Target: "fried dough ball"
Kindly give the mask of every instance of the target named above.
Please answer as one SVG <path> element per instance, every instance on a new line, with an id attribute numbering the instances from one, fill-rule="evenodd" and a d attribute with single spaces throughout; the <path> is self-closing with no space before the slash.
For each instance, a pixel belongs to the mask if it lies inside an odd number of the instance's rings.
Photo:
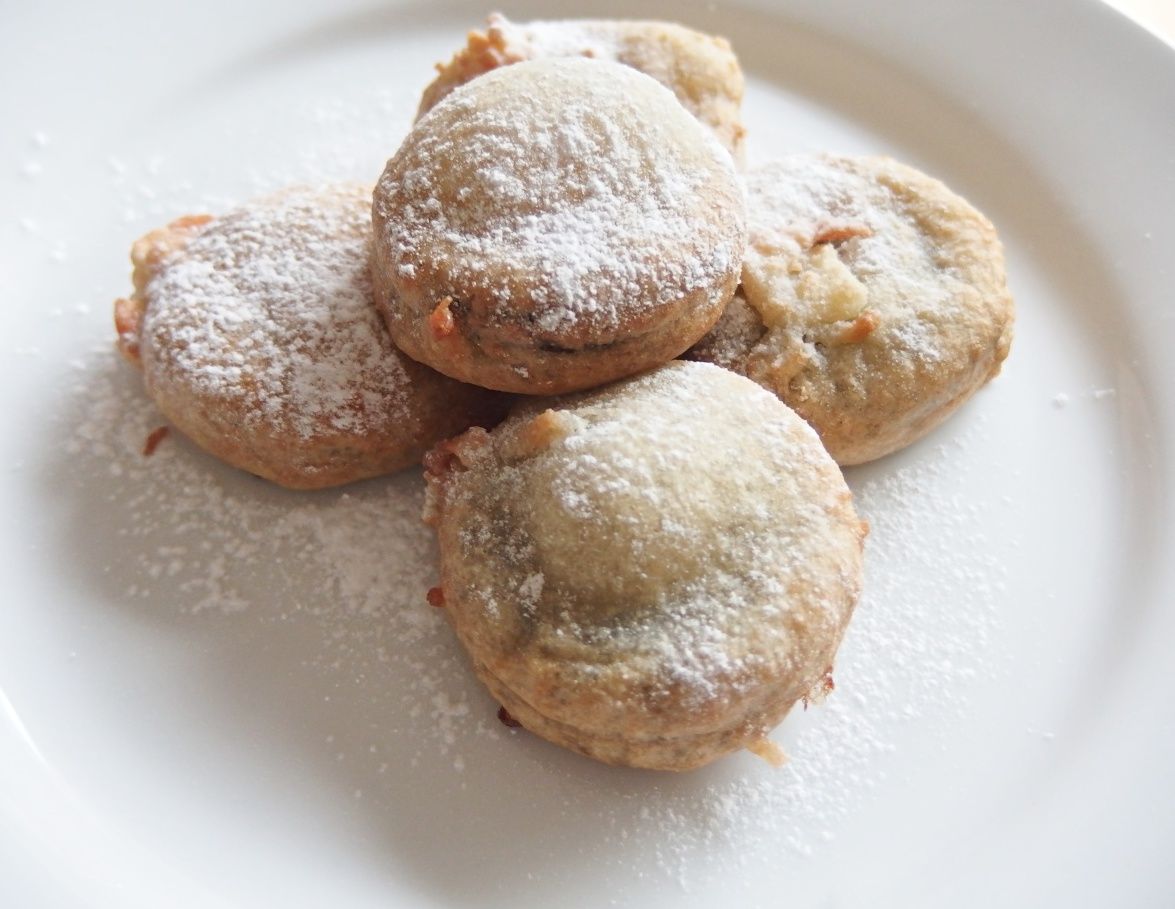
<path id="1" fill-rule="evenodd" d="M 182 218 L 139 239 L 132 249 L 134 294 L 114 304 L 120 351 L 142 369 L 147 392 L 173 425 L 207 451 L 233 465 L 289 488 L 308 489 L 337 485 L 401 469 L 416 462 L 438 440 L 477 423 L 488 425 L 506 409 L 502 396 L 453 381 L 413 361 L 395 349 L 372 299 L 370 272 L 370 188 L 345 183 L 320 189 L 293 188 L 249 202 L 218 218 L 206 215 Z"/>
<path id="2" fill-rule="evenodd" d="M 495 68 L 532 59 L 579 56 L 623 63 L 652 77 L 674 93 L 683 106 L 711 129 L 738 162 L 742 157 L 744 130 L 740 114 L 745 80 L 729 41 L 669 22 L 626 20 L 562 20 L 515 23 L 498 13 L 489 16 L 485 31 L 470 31 L 466 44 L 447 64 L 437 64 L 438 76 L 425 90 L 417 113 L 418 119 L 455 88 Z"/>
<path id="3" fill-rule="evenodd" d="M 441 604 L 482 681 L 518 723 L 554 743 L 608 763 L 671 770 L 694 768 L 743 747 L 771 759 L 780 755 L 766 737 L 796 701 L 829 689 L 831 665 L 860 590 L 865 525 L 858 519 L 842 475 L 809 426 L 772 395 L 743 377 L 708 364 L 677 362 L 597 390 L 551 401 L 525 401 L 494 431 L 473 430 L 436 448 L 426 459 L 427 518 L 438 532 L 442 584 L 430 599 Z"/>
<path id="4" fill-rule="evenodd" d="M 711 333 L 686 356 L 734 369 L 769 389 L 811 423 L 834 458 L 843 466 L 874 460 L 909 445 L 937 426 L 998 372 L 1011 344 L 1014 308 L 1007 286 L 1002 247 L 991 221 L 939 181 L 888 158 L 796 154 L 754 169 L 747 176 L 750 237 L 741 290 Z"/>
<path id="5" fill-rule="evenodd" d="M 736 287 L 745 245 L 745 202 L 730 156 L 663 86 L 637 71 L 616 63 L 570 58 L 531 61 L 497 69 L 453 92 L 414 127 L 377 184 L 373 207 L 375 293 L 396 343 L 409 355 L 456 379 L 496 389 L 529 394 L 553 394 L 588 388 L 667 362 L 701 338 L 717 319 Z"/>

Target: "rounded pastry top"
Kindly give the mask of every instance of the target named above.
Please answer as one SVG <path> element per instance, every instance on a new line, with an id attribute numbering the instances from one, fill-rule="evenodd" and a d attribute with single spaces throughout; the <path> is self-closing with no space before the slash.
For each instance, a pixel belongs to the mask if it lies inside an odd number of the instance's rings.
<path id="1" fill-rule="evenodd" d="M 141 238 L 132 249 L 136 293 L 115 305 L 122 351 L 142 367 L 148 392 L 182 431 L 225 460 L 285 485 L 300 487 L 331 485 L 407 466 L 438 438 L 469 426 L 477 405 L 489 393 L 465 388 L 409 359 L 395 348 L 373 301 L 370 271 L 370 188 L 355 183 L 316 188 L 294 187 L 246 203 L 218 217 L 187 217 Z"/>
<path id="2" fill-rule="evenodd" d="M 417 116 L 422 116 L 455 88 L 495 68 L 531 59 L 579 56 L 622 63 L 649 75 L 672 91 L 687 110 L 709 127 L 738 161 L 741 155 L 744 129 L 740 118 L 745 79 L 729 41 L 669 22 L 632 20 L 577 19 L 517 23 L 498 13 L 489 15 L 485 30 L 470 33 L 466 44 L 449 62 L 438 66 L 438 77 L 425 89 Z"/>
<path id="3" fill-rule="evenodd" d="M 786 156 L 747 173 L 749 239 L 740 294 L 711 334 L 688 355 L 734 368 L 775 392 L 813 425 L 838 463 L 855 464 L 888 454 L 926 434 L 998 371 L 1010 347 L 1014 311 L 1007 287 L 1002 247 L 991 221 L 939 181 L 889 158 L 818 155 Z"/>
<path id="4" fill-rule="evenodd" d="M 893 356 L 933 360 L 940 356 L 939 332 L 950 329 L 958 312 L 980 297 L 997 294 L 1005 286 L 1003 252 L 990 221 L 941 182 L 890 158 L 823 155 L 793 155 L 760 166 L 747 174 L 749 241 L 743 290 L 771 325 L 783 319 L 819 330 L 855 320 L 867 312 L 877 318 L 879 333 L 870 332 L 870 344 L 897 342 Z"/>
<path id="5" fill-rule="evenodd" d="M 651 372 L 581 395 L 521 406 L 491 434 L 473 431 L 435 450 L 425 462 L 430 485 L 428 514 L 440 537 L 445 605 L 481 673 L 549 722 L 578 729 L 581 749 L 592 753 L 591 736 L 637 740 L 718 736 L 725 751 L 762 737 L 792 702 L 808 693 L 826 674 L 859 591 L 863 532 L 841 474 L 808 426 L 773 396 L 745 378 L 706 364 L 674 362 Z"/>
<path id="6" fill-rule="evenodd" d="M 144 290 L 149 301 L 140 328 L 140 350 L 157 381 L 182 381 L 203 395 L 232 401 L 246 421 L 264 421 L 302 439 L 321 433 L 363 433 L 376 421 L 410 419 L 408 379 L 373 306 L 368 265 L 370 224 L 366 204 L 369 190 L 357 184 L 320 189 L 289 189 L 246 204 L 208 222 L 158 267 Z"/>
<path id="7" fill-rule="evenodd" d="M 524 344 L 560 351 L 599 348 L 651 330 L 684 302 L 699 308 L 720 306 L 729 296 L 728 277 L 739 269 L 745 243 L 744 201 L 729 154 L 677 102 L 671 93 L 648 76 L 616 63 L 574 58 L 537 60 L 495 70 L 453 92 L 418 123 L 386 168 L 375 193 L 376 265 L 389 283 L 393 311 L 425 293 L 428 313 L 439 300 L 460 329 L 483 349 Z M 396 314 L 388 321 L 399 341 Z"/>

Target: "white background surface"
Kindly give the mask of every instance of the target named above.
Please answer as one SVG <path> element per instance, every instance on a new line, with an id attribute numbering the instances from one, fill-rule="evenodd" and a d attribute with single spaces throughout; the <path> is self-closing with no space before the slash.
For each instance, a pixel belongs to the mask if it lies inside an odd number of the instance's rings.
<path id="1" fill-rule="evenodd" d="M 1166 0 L 1113 0 L 1109 4 L 1132 18 L 1161 37 L 1169 44 L 1175 45 L 1175 6 Z"/>
<path id="2" fill-rule="evenodd" d="M 787 149 L 890 152 L 945 179 L 987 212 L 1002 230 L 1019 311 L 1018 336 L 1005 373 L 938 433 L 905 453 L 849 475 L 873 524 L 867 593 L 838 665 L 838 691 L 823 708 L 790 718 L 776 734 L 794 761 L 778 774 L 743 755 L 686 778 L 611 770 L 503 730 L 440 626 L 404 634 L 428 578 L 427 549 L 382 610 L 353 608 L 362 597 L 319 598 L 321 562 L 297 549 L 242 556 L 224 510 L 267 521 L 298 513 L 335 545 L 354 514 L 363 534 L 326 554 L 382 561 L 405 553 L 378 533 L 406 533 L 417 487 L 411 476 L 305 500 L 257 486 L 172 438 L 151 461 L 135 453 L 145 431 L 158 424 L 128 371 L 110 357 L 110 300 L 128 290 L 126 250 L 138 234 L 180 213 L 219 207 L 291 178 L 374 177 L 404 131 L 431 63 L 450 52 L 485 11 L 471 4 L 210 3 L 185 9 L 121 3 L 7 10 L 1 42 L 0 288 L 3 292 L 3 535 L 7 582 L 0 627 L 0 906 L 52 906 L 781 905 L 1169 905 L 1175 898 L 1172 667 L 1172 442 L 1175 426 L 1170 259 L 1175 246 L 1175 53 L 1095 3 L 909 3 L 544 5 L 541 14 L 618 12 L 677 18 L 731 37 L 750 77 L 746 111 L 752 161 Z M 189 547 L 185 560 L 200 590 L 151 576 L 162 565 L 155 525 Z M 201 608 L 214 567 L 245 608 Z M 541 8 L 506 6 L 523 19 Z"/>

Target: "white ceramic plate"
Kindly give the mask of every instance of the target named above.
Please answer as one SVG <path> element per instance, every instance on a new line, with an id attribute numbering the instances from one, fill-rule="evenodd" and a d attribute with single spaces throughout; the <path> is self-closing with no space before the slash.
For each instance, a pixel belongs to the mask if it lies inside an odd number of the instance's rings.
<path id="1" fill-rule="evenodd" d="M 929 440 L 849 477 L 873 526 L 865 597 L 838 664 L 836 695 L 776 731 L 793 761 L 778 772 L 743 754 L 686 777 L 607 769 L 503 728 L 422 594 L 431 579 L 429 539 L 416 521 L 420 485 L 413 475 L 305 497 L 281 492 L 214 463 L 173 435 L 148 459 L 139 449 L 159 420 L 111 349 L 110 301 L 129 289 L 125 251 L 138 234 L 180 213 L 213 209 L 291 179 L 374 178 L 402 135 L 429 71 L 487 11 L 471 3 L 215 2 L 180 7 L 118 3 L 8 8 L 0 41 L 0 122 L 4 123 L 0 276 L 3 299 L 3 537 L 6 565 L 0 636 L 0 905 L 22 907 L 567 905 L 1022 906 L 1170 905 L 1175 898 L 1175 776 L 1173 502 L 1175 371 L 1169 353 L 1175 322 L 1175 54 L 1128 22 L 1094 3 L 918 2 L 530 4 L 508 7 L 515 16 L 617 14 L 676 18 L 731 37 L 751 78 L 746 110 L 752 160 L 795 148 L 892 153 L 945 179 L 990 214 L 1004 235 L 1019 312 L 1018 337 L 1004 374 Z"/>

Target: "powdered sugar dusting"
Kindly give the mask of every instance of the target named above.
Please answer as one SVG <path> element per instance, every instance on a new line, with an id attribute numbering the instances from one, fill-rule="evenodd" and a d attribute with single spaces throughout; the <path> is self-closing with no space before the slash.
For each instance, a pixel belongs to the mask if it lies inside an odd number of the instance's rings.
<path id="1" fill-rule="evenodd" d="M 118 541 L 119 552 L 95 571 L 125 602 L 93 608 L 139 610 L 144 625 L 180 614 L 174 633 L 200 650 L 218 629 L 230 638 L 253 622 L 269 627 L 278 650 L 281 628 L 308 626 L 316 642 L 302 663 L 291 653 L 292 676 L 322 679 L 352 696 L 334 696 L 330 732 L 274 750 L 274 768 L 326 756 L 314 788 L 327 800 L 356 801 L 353 819 L 378 874 L 401 863 L 436 879 L 451 901 L 530 894 L 544 884 L 553 903 L 580 866 L 621 893 L 638 879 L 669 893 L 719 880 L 733 898 L 755 873 L 819 855 L 872 801 L 871 791 L 899 771 L 893 750 L 921 729 L 934 734 L 964 710 L 977 682 L 1004 668 L 982 645 L 996 635 L 1002 570 L 979 528 L 992 505 L 971 504 L 957 466 L 973 435 L 884 464 L 855 484 L 860 508 L 872 524 L 865 595 L 835 667 L 838 689 L 821 707 L 793 715 L 775 735 L 792 760 L 777 772 L 748 757 L 736 757 L 700 774 L 672 777 L 606 769 L 501 728 L 438 611 L 424 604 L 423 591 L 435 581 L 431 537 L 417 520 L 422 488 L 412 472 L 336 492 L 297 496 L 249 481 L 188 446 L 174 432 L 150 459 L 142 458 L 143 441 L 162 419 L 142 394 L 138 377 L 106 350 L 61 370 L 74 381 L 62 410 L 63 491 L 96 501 L 73 557 L 86 558 L 99 526 Z M 109 179 L 139 229 L 181 211 L 222 210 L 229 199 L 206 197 L 172 169 L 170 195 L 147 198 L 134 185 L 154 171 L 129 155 Z M 341 111 L 331 141 L 349 142 L 375 112 L 381 117 L 367 132 L 383 136 L 388 118 L 365 100 Z M 295 178 L 338 174 L 340 154 L 333 146 L 296 166 Z M 266 156 L 253 189 L 287 184 L 289 176 L 274 177 L 278 156 Z M 284 704 L 293 725 L 313 725 L 315 704 Z M 454 853 L 484 859 L 469 876 L 450 861 Z M 366 147 L 342 161 L 376 161 L 386 148 Z M 77 300 L 70 311 L 105 310 L 105 301 Z M 399 821 L 410 831 L 401 838 L 378 838 Z M 264 684 L 267 668 L 244 675 L 248 684 Z M 451 883 L 475 875 L 477 890 Z M 356 783 L 336 793 L 338 776 Z"/>
<path id="2" fill-rule="evenodd" d="M 602 389 L 517 411 L 480 446 L 459 448 L 462 466 L 434 479 L 431 488 L 455 625 L 480 662 L 495 667 L 502 687 L 545 718 L 580 731 L 582 742 L 608 741 L 621 721 L 642 749 L 632 759 L 649 766 L 682 766 L 730 750 L 779 719 L 776 710 L 805 695 L 825 672 L 858 591 L 862 531 L 838 471 L 809 427 L 771 395 L 748 380 L 706 364 L 676 362 Z M 540 572 L 545 579 L 538 602 L 517 599 L 519 584 Z M 695 736 L 691 710 L 713 710 L 713 725 Z M 547 666 L 558 664 L 558 682 L 548 684 Z M 563 689 L 584 692 L 569 707 Z"/>
<path id="3" fill-rule="evenodd" d="M 588 324 L 605 341 L 624 323 L 695 292 L 716 288 L 741 260 L 743 239 L 740 198 L 729 154 L 654 80 L 618 64 L 576 59 L 554 59 L 519 64 L 494 71 L 453 92 L 418 124 L 381 178 L 376 205 L 388 222 L 379 250 L 392 274 L 406 274 L 405 267 L 440 275 L 446 287 L 433 289 L 464 300 L 479 289 L 496 300 L 495 316 L 506 325 L 528 317 L 541 333 L 556 339 Z M 716 224 L 711 208 L 730 217 Z"/>
<path id="4" fill-rule="evenodd" d="M 622 32 L 615 24 L 604 21 L 580 20 L 535 20 L 520 25 L 499 14 L 491 14 L 487 23 L 489 34 L 501 34 L 505 47 L 517 47 L 527 58 L 550 56 L 566 57 L 579 55 L 602 59 L 617 59 L 621 45 Z"/>
<path id="5" fill-rule="evenodd" d="M 330 432 L 362 437 L 376 425 L 409 422 L 408 379 L 372 301 L 368 267 L 370 226 L 367 190 L 356 185 L 329 190 L 290 190 L 247 204 L 211 221 L 166 262 L 144 290 L 149 303 L 142 329 L 144 359 L 151 382 L 202 397 L 211 409 L 224 408 L 250 426 L 263 426 L 296 440 Z"/>
<path id="6" fill-rule="evenodd" d="M 967 293 L 967 277 L 955 274 L 950 240 L 933 241 L 926 232 L 931 217 L 950 218 L 945 207 L 935 216 L 920 214 L 909 201 L 893 191 L 885 159 L 858 159 L 819 155 L 790 155 L 751 171 L 747 176 L 750 243 L 746 263 L 747 299 L 774 325 L 782 320 L 771 315 L 780 304 L 793 310 L 787 320 L 810 332 L 826 322 L 852 318 L 866 308 L 881 317 L 878 336 L 883 336 L 892 360 L 910 359 L 932 364 L 942 356 L 940 319 L 950 319 L 937 311 L 950 309 L 954 297 Z M 806 274 L 825 274 L 820 293 L 805 293 Z M 846 307 L 842 297 L 852 289 L 860 301 Z M 836 254 L 827 263 L 820 258 L 827 250 L 830 236 Z M 917 203 L 930 211 L 934 203 L 925 187 L 926 198 Z M 845 274 L 831 274 L 842 267 Z"/>
<path id="7" fill-rule="evenodd" d="M 406 689 L 383 693 L 389 719 L 403 712 L 435 720 L 420 723 L 418 744 L 447 754 L 460 718 L 468 712 L 460 657 L 439 613 L 425 603 L 424 594 L 435 578 L 435 553 L 431 535 L 420 520 L 424 486 L 411 470 L 379 481 L 318 493 L 289 493 L 227 468 L 173 434 L 149 457 L 142 456 L 143 439 L 160 423 L 160 416 L 143 396 L 131 369 L 107 352 L 80 364 L 72 411 L 82 415 L 64 450 L 80 473 L 98 480 L 108 524 L 120 539 L 118 564 L 104 567 L 128 578 L 121 595 L 167 613 L 310 624 L 321 627 L 321 650 L 310 657 L 313 665 L 387 666 L 413 681 Z"/>
<path id="8" fill-rule="evenodd" d="M 470 31 L 466 45 L 447 63 L 438 66 L 439 75 L 424 91 L 417 117 L 422 116 L 455 88 L 493 69 L 522 61 L 558 57 L 581 57 L 619 62 L 650 76 L 672 91 L 683 106 L 714 131 L 719 140 L 741 161 L 743 133 L 741 122 L 743 76 L 736 57 L 725 40 L 672 23 L 659 21 L 590 19 L 513 22 L 496 12 L 488 17 L 485 32 Z"/>
<path id="9" fill-rule="evenodd" d="M 779 771 L 762 768 L 745 758 L 737 770 L 689 785 L 655 784 L 656 800 L 642 796 L 640 811 L 615 811 L 610 820 L 614 835 L 630 842 L 644 837 L 655 841 L 658 868 L 687 889 L 711 881 L 739 881 L 736 870 L 780 861 L 780 846 L 790 858 L 811 856 L 830 842 L 847 819 L 866 805 L 872 791 L 895 771 L 893 753 L 913 727 L 934 736 L 966 714 L 969 695 L 978 681 L 1002 674 L 1008 667 L 992 646 L 999 633 L 998 609 L 1003 596 L 1005 571 L 980 530 L 994 506 L 959 502 L 953 492 L 959 481 L 955 472 L 969 441 L 965 435 L 931 450 L 922 459 L 854 484 L 860 510 L 871 522 L 865 592 L 836 661 L 836 692 L 809 712 L 792 715 L 774 736 L 791 758 Z"/>
<path id="10" fill-rule="evenodd" d="M 399 815 L 408 789 L 422 789 L 454 811 L 476 786 L 479 814 L 492 826 L 508 815 L 542 830 L 551 817 L 566 819 L 579 836 L 494 838 L 477 819 L 445 835 L 496 856 L 506 877 L 534 870 L 559 879 L 568 850 L 581 853 L 608 878 L 628 879 L 634 874 L 675 886 L 700 887 L 710 881 L 743 879 L 737 872 L 819 853 L 871 799 L 871 791 L 897 770 L 893 749 L 915 729 L 930 735 L 956 721 L 977 683 L 1004 670 L 990 643 L 997 635 L 1003 571 L 980 530 L 995 504 L 969 504 L 956 496 L 968 479 L 957 472 L 969 435 L 920 451 L 918 457 L 854 481 L 860 510 L 872 523 L 864 596 L 835 664 L 836 691 L 820 706 L 794 713 L 774 735 L 791 759 L 777 771 L 750 757 L 734 757 L 697 774 L 669 778 L 603 768 L 502 728 L 438 610 L 426 605 L 423 592 L 435 582 L 433 541 L 419 520 L 423 484 L 410 473 L 335 492 L 296 496 L 227 471 L 173 435 L 148 459 L 141 455 L 143 439 L 160 421 L 125 365 L 106 352 L 81 363 L 67 412 L 82 415 L 65 446 L 74 481 L 103 499 L 106 524 L 118 538 L 125 597 L 161 613 L 185 613 L 194 636 L 204 624 L 290 623 L 320 629 L 302 673 L 348 681 L 324 750 L 350 776 L 369 811 Z M 538 595 L 541 582 L 528 575 L 523 588 Z"/>
<path id="11" fill-rule="evenodd" d="M 829 451 L 842 464 L 861 464 L 900 449 L 934 425 L 994 375 L 1008 353 L 1014 309 L 1006 285 L 1002 249 L 991 222 L 941 183 L 889 158 L 794 154 L 758 168 L 747 176 L 750 239 L 742 276 L 746 307 L 735 308 L 691 352 L 690 357 L 726 364 L 776 393 L 816 428 Z"/>

